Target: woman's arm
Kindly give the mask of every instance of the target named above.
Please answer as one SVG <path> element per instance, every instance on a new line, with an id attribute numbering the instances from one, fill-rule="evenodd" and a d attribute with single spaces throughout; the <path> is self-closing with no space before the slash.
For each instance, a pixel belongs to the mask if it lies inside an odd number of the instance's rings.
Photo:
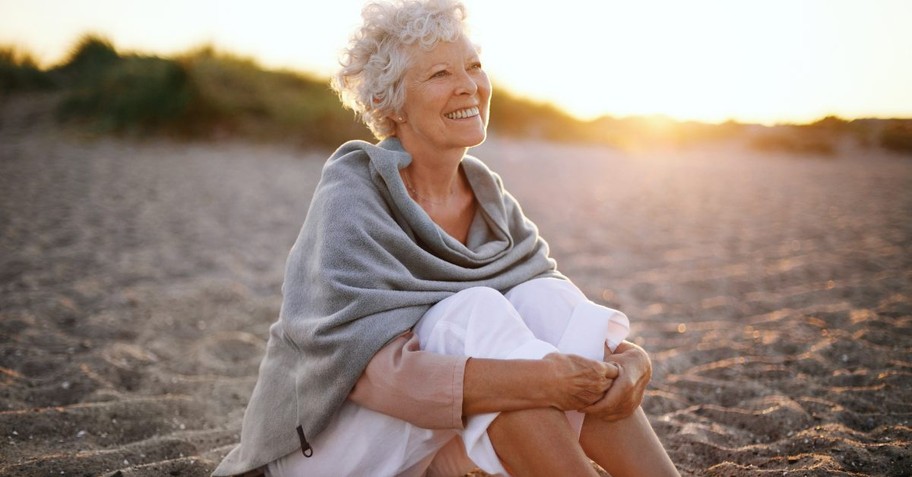
<path id="1" fill-rule="evenodd" d="M 417 336 L 412 333 L 406 333 L 394 339 L 382 348 L 370 361 L 349 395 L 349 399 L 360 406 L 395 417 L 421 427 L 431 429 L 462 428 L 463 385 L 467 356 L 445 355 L 422 351 Z"/>
<path id="2" fill-rule="evenodd" d="M 579 409 L 595 402 L 602 397 L 617 374 L 617 369 L 614 365 L 592 361 L 578 356 L 551 353 L 541 360 L 499 360 L 448 356 L 420 350 L 418 339 L 414 334 L 407 333 L 391 341 L 374 356 L 349 396 L 354 403 L 425 428 L 462 428 L 464 416 L 487 412 L 516 410 L 551 406 L 564 410 Z"/>

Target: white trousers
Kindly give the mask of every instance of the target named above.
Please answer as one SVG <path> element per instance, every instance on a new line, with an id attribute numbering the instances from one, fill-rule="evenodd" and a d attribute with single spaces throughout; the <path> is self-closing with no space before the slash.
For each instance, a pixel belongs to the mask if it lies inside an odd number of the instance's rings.
<path id="1" fill-rule="evenodd" d="M 414 328 L 422 348 L 436 353 L 498 359 L 539 359 L 552 352 L 575 354 L 595 360 L 603 360 L 606 338 L 612 347 L 626 337 L 629 326 L 626 316 L 617 311 L 592 303 L 569 281 L 547 278 L 533 280 L 520 285 L 503 295 L 493 289 L 480 287 L 464 290 L 438 303 L 429 310 Z M 491 474 L 507 475 L 487 434 L 487 429 L 498 413 L 469 416 L 464 430 L 428 430 L 346 401 L 329 426 L 310 443 L 316 452 L 308 459 L 298 450 L 269 464 L 267 473 L 272 477 L 349 476 L 462 476 L 477 467 Z M 567 419 L 579 434 L 584 416 L 577 412 L 567 412 Z"/>

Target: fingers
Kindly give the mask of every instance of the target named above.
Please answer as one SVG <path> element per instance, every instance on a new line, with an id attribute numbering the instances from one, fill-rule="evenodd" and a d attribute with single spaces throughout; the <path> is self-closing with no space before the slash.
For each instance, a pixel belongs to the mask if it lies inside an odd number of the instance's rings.
<path id="1" fill-rule="evenodd" d="M 616 363 L 611 363 L 618 374 L 614 381 L 614 383 L 602 399 L 593 404 L 582 409 L 580 411 L 588 414 L 592 414 L 599 418 L 610 422 L 622 419 L 630 415 L 636 408 L 639 404 L 642 394 L 636 383 L 632 381 L 632 377 L 627 375 L 621 376 L 622 368 Z"/>
<path id="2" fill-rule="evenodd" d="M 619 376 L 620 372 L 620 367 L 617 363 L 609 362 L 600 362 L 601 366 L 603 370 L 602 375 L 609 379 L 614 380 Z"/>
<path id="3" fill-rule="evenodd" d="M 596 371 L 601 376 L 610 380 L 616 379 L 619 374 L 619 365 L 613 362 L 595 361 L 576 355 L 566 355 L 569 359 L 584 369 L 590 369 Z"/>
<path id="4" fill-rule="evenodd" d="M 604 397 L 604 393 L 600 393 L 584 392 L 576 395 L 577 400 L 572 406 L 572 410 L 577 410 L 586 407 L 590 406 L 602 399 Z"/>
<path id="5" fill-rule="evenodd" d="M 622 419 L 628 416 L 635 410 L 636 406 L 632 406 L 632 404 L 624 400 L 619 401 L 616 396 L 610 396 L 606 395 L 606 397 L 590 406 L 580 409 L 580 412 L 593 415 L 598 418 L 605 421 L 612 422 Z"/>
<path id="6" fill-rule="evenodd" d="M 617 407 L 617 396 L 609 393 L 600 400 L 590 405 L 579 410 L 581 412 L 588 414 L 592 414 L 601 419 L 609 421 L 615 420 L 612 417 Z"/>
<path id="7" fill-rule="evenodd" d="M 565 378 L 572 376 L 570 380 L 563 381 L 576 391 L 571 391 L 572 396 L 564 395 L 562 410 L 575 409 L 609 422 L 623 419 L 631 415 L 640 405 L 651 375 L 651 364 L 648 357 L 641 348 L 628 344 L 609 357 L 604 362 L 591 360 L 575 355 L 562 355 L 560 361 L 564 364 Z"/>
<path id="8" fill-rule="evenodd" d="M 591 360 L 578 355 L 551 353 L 544 358 L 556 364 L 557 375 L 554 405 L 563 410 L 580 410 L 605 400 L 606 395 L 615 385 L 615 380 L 621 375 L 622 365 L 616 362 L 607 362 Z M 617 407 L 617 397 L 610 401 L 610 408 Z"/>
<path id="9" fill-rule="evenodd" d="M 585 401 L 580 403 L 576 408 L 592 404 L 603 398 L 605 394 L 610 388 L 614 381 L 607 378 L 600 374 L 592 373 L 590 375 L 574 384 L 572 394 L 576 397 Z"/>

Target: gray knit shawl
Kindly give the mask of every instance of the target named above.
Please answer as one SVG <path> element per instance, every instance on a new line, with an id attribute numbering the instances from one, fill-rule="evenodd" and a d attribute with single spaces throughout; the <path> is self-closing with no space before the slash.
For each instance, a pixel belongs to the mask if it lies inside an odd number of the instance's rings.
<path id="1" fill-rule="evenodd" d="M 214 475 L 230 475 L 245 472 L 301 448 L 297 425 L 308 442 L 325 429 L 376 352 L 392 339 L 413 327 L 431 306 L 461 290 L 479 285 L 504 291 L 536 277 L 561 277 L 536 227 L 523 214 L 515 199 L 504 190 L 501 179 L 479 160 L 466 155 L 461 164 L 480 206 L 465 245 L 445 233 L 409 195 L 398 171 L 411 163 L 411 157 L 396 138 L 389 138 L 376 145 L 354 140 L 341 146 L 326 163 L 303 226 L 287 261 L 280 318 L 270 329 L 270 336 L 256 385 L 244 416 L 240 444 L 221 463 Z M 317 444 L 312 452 L 321 452 Z"/>

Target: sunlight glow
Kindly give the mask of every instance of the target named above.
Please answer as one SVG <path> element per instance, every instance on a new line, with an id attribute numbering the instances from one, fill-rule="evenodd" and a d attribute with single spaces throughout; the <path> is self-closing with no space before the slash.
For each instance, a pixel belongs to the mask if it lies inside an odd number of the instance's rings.
<path id="1" fill-rule="evenodd" d="M 465 0 L 475 41 L 484 47 L 484 65 L 495 82 L 523 96 L 554 103 L 581 117 L 663 114 L 675 118 L 719 122 L 729 119 L 768 123 L 780 121 L 807 122 L 833 113 L 848 118 L 874 116 L 912 116 L 912 61 L 907 60 L 912 47 L 912 2 L 901 0 L 769 0 L 752 2 L 717 0 L 639 0 L 635 2 L 570 0 L 547 2 Z M 0 0 L 0 44 L 19 43 L 48 63 L 58 62 L 80 34 L 90 31 L 106 34 L 120 49 L 172 54 L 206 43 L 240 54 L 255 57 L 266 66 L 299 69 L 326 75 L 334 68 L 338 51 L 358 21 L 362 0 L 302 1 L 122 0 Z"/>

